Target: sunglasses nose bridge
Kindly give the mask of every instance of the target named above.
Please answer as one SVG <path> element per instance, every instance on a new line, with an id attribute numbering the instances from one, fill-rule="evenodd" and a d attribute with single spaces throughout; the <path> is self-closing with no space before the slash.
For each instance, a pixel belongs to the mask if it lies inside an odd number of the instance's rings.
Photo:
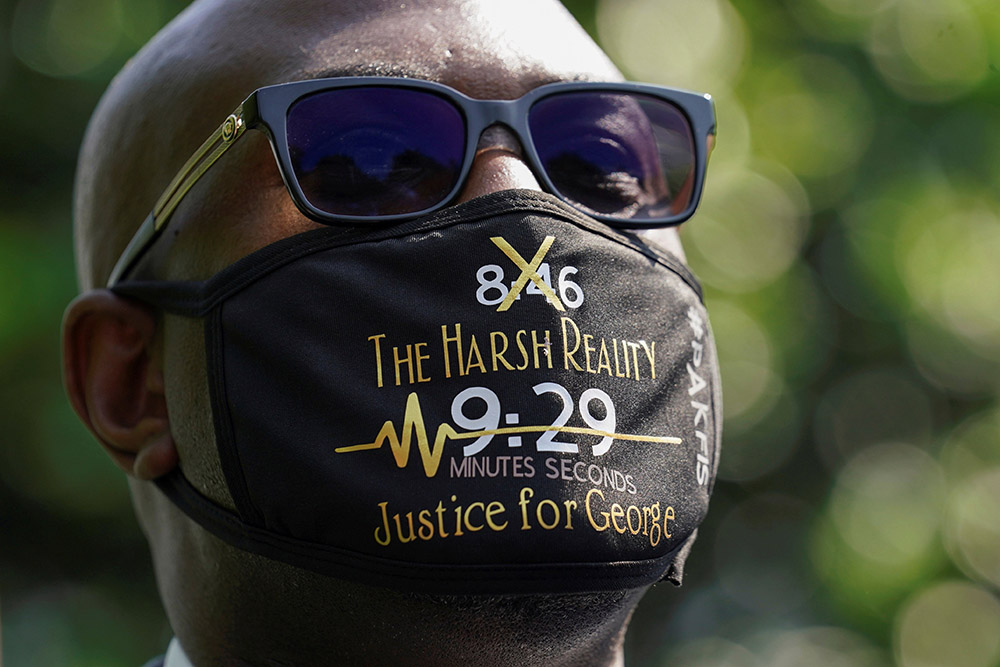
<path id="1" fill-rule="evenodd" d="M 519 128 L 524 125 L 518 117 L 521 112 L 518 100 L 477 100 L 475 129 L 479 134 L 475 138 L 477 152 L 485 147 L 483 141 L 490 141 L 507 149 L 513 138 L 519 143 L 518 150 L 510 151 L 523 156 L 523 148 L 526 144 L 526 139 Z"/>
<path id="2" fill-rule="evenodd" d="M 457 201 L 461 202 L 496 191 L 518 189 L 542 190 L 539 182 L 526 156 L 525 139 L 517 129 L 519 123 L 517 119 L 518 109 L 512 101 L 479 101 L 474 111 L 476 118 L 472 127 L 479 136 L 472 139 L 476 142 L 467 174 Z"/>
<path id="3" fill-rule="evenodd" d="M 525 151 L 522 143 L 516 133 L 512 132 L 508 126 L 500 123 L 495 123 L 482 131 L 475 146 L 474 157 L 486 151 L 500 150 L 511 154 L 523 160 Z"/>

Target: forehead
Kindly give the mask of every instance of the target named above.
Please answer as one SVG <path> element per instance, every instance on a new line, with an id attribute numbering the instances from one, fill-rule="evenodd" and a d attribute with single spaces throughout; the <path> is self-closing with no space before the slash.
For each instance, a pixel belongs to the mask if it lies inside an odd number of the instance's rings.
<path id="1" fill-rule="evenodd" d="M 557 0 L 408 0 L 331 1 L 327 0 L 203 0 L 192 5 L 159 41 L 172 43 L 161 50 L 171 64 L 188 70 L 196 102 L 211 104 L 222 95 L 230 108 L 256 87 L 301 79 L 346 75 L 405 76 L 440 81 L 474 97 L 512 97 L 540 84 L 558 80 L 620 80 L 621 74 Z"/>
<path id="2" fill-rule="evenodd" d="M 621 75 L 558 2 L 530 1 L 462 3 L 445 8 L 415 6 L 363 15 L 343 25 L 334 33 L 319 38 L 303 67 L 303 77 L 365 75 L 403 76 L 440 81 L 476 98 L 504 98 L 517 97 L 533 87 L 558 80 L 618 80 Z"/>

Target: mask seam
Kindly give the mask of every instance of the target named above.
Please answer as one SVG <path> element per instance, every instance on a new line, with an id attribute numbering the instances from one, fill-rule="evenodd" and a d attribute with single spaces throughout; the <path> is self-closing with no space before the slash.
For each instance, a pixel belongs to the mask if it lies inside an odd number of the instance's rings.
<path id="1" fill-rule="evenodd" d="M 644 586 L 660 581 L 692 535 L 687 535 L 665 554 L 650 559 L 591 563 L 582 562 L 487 564 L 422 563 L 392 560 L 277 535 L 266 529 L 252 526 L 241 526 L 236 515 L 203 497 L 180 471 L 176 471 L 156 480 L 157 486 L 188 516 L 205 529 L 233 546 L 331 576 L 343 576 L 345 568 L 353 573 L 349 578 L 384 587 L 387 579 L 413 584 L 429 592 L 509 592 L 520 584 L 549 584 L 536 588 L 518 588 L 516 592 L 579 592 Z M 584 587 L 563 585 L 583 579 L 600 585 Z M 492 588 L 491 584 L 504 584 L 504 589 Z M 610 567 L 616 571 L 599 572 Z"/>
<path id="2" fill-rule="evenodd" d="M 721 373 L 720 365 L 716 362 L 713 366 L 713 381 L 712 401 L 715 436 L 715 445 L 713 455 L 713 462 L 711 482 L 707 490 L 708 496 L 707 502 L 710 501 L 717 480 L 721 454 L 721 448 L 724 424 Z M 713 347 L 713 355 L 717 360 L 718 354 L 715 345 L 715 338 L 706 312 L 705 322 L 707 331 Z"/>
<path id="3" fill-rule="evenodd" d="M 380 229 L 385 232 L 372 237 L 370 229 L 359 238 L 360 233 L 330 234 L 330 227 L 312 230 L 282 240 L 242 258 L 207 280 L 198 282 L 176 281 L 137 282 L 116 287 L 121 293 L 142 298 L 143 294 L 154 294 L 156 304 L 173 313 L 200 318 L 222 301 L 268 273 L 292 261 L 316 252 L 400 238 L 423 232 L 437 231 L 459 224 L 470 224 L 496 214 L 491 203 L 471 217 L 454 214 L 436 216 Z M 675 274 L 697 294 L 699 301 L 703 302 L 702 288 L 690 270 L 672 255 L 641 240 L 613 230 L 602 223 L 577 215 L 575 211 L 562 209 L 542 199 L 501 213 L 505 216 L 518 213 L 543 213 L 553 215 L 568 223 L 635 251 L 655 261 Z M 178 290 L 195 291 L 189 295 L 177 295 Z M 248 265 L 252 267 L 249 271 L 241 268 Z"/>
<path id="4" fill-rule="evenodd" d="M 225 380 L 225 368 L 221 304 L 205 320 L 206 351 L 211 403 L 216 441 L 216 450 L 219 456 L 220 464 L 234 503 L 241 519 L 253 525 L 262 526 L 264 522 L 263 515 L 253 502 L 236 445 Z"/>

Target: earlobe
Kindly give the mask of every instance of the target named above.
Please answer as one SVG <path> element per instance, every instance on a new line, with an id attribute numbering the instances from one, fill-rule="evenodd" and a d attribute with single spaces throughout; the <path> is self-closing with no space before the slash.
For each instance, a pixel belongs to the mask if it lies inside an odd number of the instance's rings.
<path id="1" fill-rule="evenodd" d="M 64 383 L 75 412 L 101 443 L 117 465 L 127 473 L 140 479 L 153 479 L 167 473 L 177 465 L 177 452 L 169 428 L 162 369 L 153 355 L 156 330 L 156 316 L 148 306 L 122 298 L 107 290 L 91 290 L 77 297 L 67 308 L 63 322 L 63 357 Z"/>

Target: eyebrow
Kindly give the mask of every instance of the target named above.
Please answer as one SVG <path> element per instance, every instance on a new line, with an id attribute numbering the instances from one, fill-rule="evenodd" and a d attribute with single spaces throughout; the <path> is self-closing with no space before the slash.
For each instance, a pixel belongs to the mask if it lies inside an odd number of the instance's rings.
<path id="1" fill-rule="evenodd" d="M 361 63 L 349 65 L 343 65 L 314 70 L 306 70 L 302 72 L 302 78 L 309 79 L 348 77 L 377 76 L 422 79 L 430 79 L 433 75 L 430 69 L 392 63 L 376 63 Z"/>
<path id="2" fill-rule="evenodd" d="M 440 73 L 429 68 L 398 64 L 377 62 L 375 63 L 360 63 L 349 65 L 343 65 L 313 70 L 306 70 L 301 73 L 301 79 L 378 76 L 440 81 Z M 561 76 L 555 73 L 539 72 L 532 74 L 522 74 L 527 90 L 551 83 L 571 81 L 575 82 L 582 81 L 603 82 L 604 78 L 591 76 L 585 73 L 575 73 L 569 76 Z"/>

